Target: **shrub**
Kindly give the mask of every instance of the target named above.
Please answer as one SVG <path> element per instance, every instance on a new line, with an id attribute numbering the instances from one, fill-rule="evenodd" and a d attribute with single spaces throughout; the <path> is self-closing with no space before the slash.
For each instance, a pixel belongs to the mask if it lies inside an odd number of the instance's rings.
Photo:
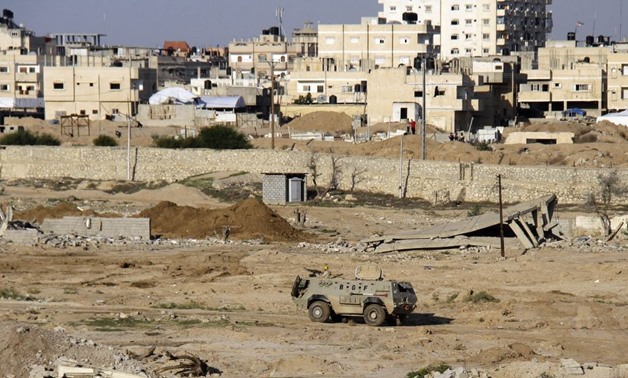
<path id="1" fill-rule="evenodd" d="M 443 373 L 451 367 L 443 362 L 438 364 L 432 364 L 428 366 L 418 370 L 407 373 L 406 378 L 422 378 L 429 374 L 433 372 Z"/>
<path id="2" fill-rule="evenodd" d="M 27 130 L 20 129 L 16 132 L 12 133 L 2 136 L 0 139 L 0 145 L 43 145 L 56 146 L 60 145 L 60 141 L 51 135 L 47 134 L 36 135 Z"/>
<path id="3" fill-rule="evenodd" d="M 499 302 L 499 299 L 498 299 L 484 291 L 479 292 L 475 294 L 472 290 L 464 299 L 465 302 L 477 303 L 484 302 Z"/>
<path id="4" fill-rule="evenodd" d="M 156 147 L 176 149 L 179 148 L 199 148 L 222 149 L 247 149 L 252 148 L 251 144 L 247 141 L 245 136 L 232 128 L 224 125 L 217 125 L 217 126 L 201 128 L 199 135 L 182 139 L 177 139 L 173 137 L 163 136 L 153 136 L 153 143 Z"/>
<path id="5" fill-rule="evenodd" d="M 467 212 L 467 216 L 470 217 L 477 216 L 483 214 L 483 212 L 481 206 L 478 204 L 474 204 Z"/>
<path id="6" fill-rule="evenodd" d="M 118 146 L 118 142 L 112 137 L 107 135 L 99 135 L 98 137 L 93 140 L 93 142 L 94 146 L 113 147 Z"/>
<path id="7" fill-rule="evenodd" d="M 489 144 L 485 141 L 480 141 L 482 142 L 475 143 L 475 146 L 478 151 L 492 151 L 492 149 Z"/>

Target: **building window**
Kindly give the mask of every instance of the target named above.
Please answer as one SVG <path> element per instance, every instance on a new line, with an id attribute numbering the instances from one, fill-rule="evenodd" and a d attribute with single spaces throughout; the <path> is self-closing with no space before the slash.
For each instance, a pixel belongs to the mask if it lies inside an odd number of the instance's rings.
<path id="1" fill-rule="evenodd" d="M 396 6 L 390 6 L 390 8 L 389 8 L 391 12 L 395 12 L 396 10 Z"/>
<path id="2" fill-rule="evenodd" d="M 628 88 L 625 87 L 621 89 L 622 93 L 622 99 L 624 100 L 628 99 Z"/>
<path id="3" fill-rule="evenodd" d="M 317 85 L 317 93 L 323 93 L 324 91 L 324 85 Z"/>
<path id="4" fill-rule="evenodd" d="M 451 40 L 458 40 L 459 38 L 458 34 L 452 34 L 451 36 Z"/>
<path id="5" fill-rule="evenodd" d="M 471 4 L 467 4 L 465 5 L 465 9 L 468 13 L 469 12 L 473 10 L 473 5 Z"/>
<path id="6" fill-rule="evenodd" d="M 333 37 L 326 37 L 325 39 L 325 43 L 329 45 L 331 45 L 335 43 L 335 38 Z"/>
<path id="7" fill-rule="evenodd" d="M 120 90 L 121 88 L 121 84 L 119 83 L 110 83 L 110 90 Z"/>
<path id="8" fill-rule="evenodd" d="M 410 39 L 408 38 L 401 38 L 400 41 L 401 44 L 409 44 Z"/>
<path id="9" fill-rule="evenodd" d="M 413 8 L 412 6 L 406 6 L 406 11 L 408 12 L 412 12 Z"/>
<path id="10" fill-rule="evenodd" d="M 439 88 L 437 85 L 434 90 L 434 97 L 439 96 L 444 96 L 445 94 L 445 89 Z"/>
<path id="11" fill-rule="evenodd" d="M 351 37 L 350 38 L 350 43 L 355 44 L 359 43 L 360 39 L 361 38 L 353 36 Z"/>
<path id="12" fill-rule="evenodd" d="M 378 44 L 383 44 L 385 43 L 385 39 L 382 37 L 376 37 L 375 39 L 375 43 Z"/>
<path id="13" fill-rule="evenodd" d="M 427 13 L 431 13 L 432 11 L 432 6 L 430 5 L 426 5 L 425 8 L 425 12 Z"/>
<path id="14" fill-rule="evenodd" d="M 483 11 L 490 11 L 490 4 L 483 4 L 482 7 Z"/>
<path id="15" fill-rule="evenodd" d="M 484 19 L 483 18 L 482 23 L 484 26 L 489 26 L 490 24 L 490 19 Z"/>
<path id="16" fill-rule="evenodd" d="M 9 73 L 9 68 L 5 66 L 0 66 L 0 73 Z"/>
<path id="17" fill-rule="evenodd" d="M 97 109 L 93 109 L 92 112 L 93 115 L 97 115 L 98 114 L 98 110 Z"/>
<path id="18" fill-rule="evenodd" d="M 483 48 L 483 53 L 485 54 L 489 54 L 490 51 L 489 48 Z"/>
<path id="19" fill-rule="evenodd" d="M 237 56 L 237 61 L 238 63 L 242 63 L 243 61 L 243 60 L 242 56 Z"/>
<path id="20" fill-rule="evenodd" d="M 451 8 L 452 11 L 458 11 L 459 9 L 459 5 L 455 4 L 456 5 L 452 5 Z"/>
<path id="21" fill-rule="evenodd" d="M 458 19 L 455 19 L 451 20 L 451 25 L 459 25 L 459 21 Z"/>
<path id="22" fill-rule="evenodd" d="M 490 38 L 490 34 L 488 33 L 483 33 L 482 35 L 482 39 L 485 40 L 489 40 Z"/>
<path id="23" fill-rule="evenodd" d="M 0 84 L 0 91 L 4 91 L 2 92 L 8 91 L 10 90 L 10 86 L 7 84 Z"/>
<path id="24" fill-rule="evenodd" d="M 561 83 L 554 83 L 554 88 L 560 88 L 562 87 Z"/>
<path id="25" fill-rule="evenodd" d="M 86 111 L 84 110 L 80 110 L 80 115 L 86 115 Z"/>
<path id="26" fill-rule="evenodd" d="M 353 93 L 353 86 L 349 85 L 344 85 L 346 86 L 342 86 L 341 91 L 344 93 Z"/>
<path id="27" fill-rule="evenodd" d="M 622 64 L 622 75 L 624 76 L 628 76 L 628 64 L 624 64 L 623 66 Z M 1 69 L 0 67 L 0 72 L 2 72 Z"/>
<path id="28" fill-rule="evenodd" d="M 473 21 L 472 19 L 465 19 L 465 24 L 468 25 L 472 25 Z"/>
<path id="29" fill-rule="evenodd" d="M 451 49 L 451 54 L 453 55 L 457 55 L 459 54 L 459 50 L 458 48 L 455 48 Z"/>
<path id="30" fill-rule="evenodd" d="M 267 56 L 264 54 L 259 54 L 258 57 L 258 61 L 261 62 L 266 62 L 267 60 Z"/>
<path id="31" fill-rule="evenodd" d="M 303 85 L 303 92 L 310 92 L 311 90 L 311 89 L 310 85 Z"/>
<path id="32" fill-rule="evenodd" d="M 64 83 L 60 82 L 57 82 L 53 83 L 53 89 L 58 90 L 63 90 L 64 88 Z"/>
<path id="33" fill-rule="evenodd" d="M 420 91 L 415 91 L 414 93 L 414 97 L 417 98 L 422 98 L 423 96 L 423 91 L 419 90 Z"/>
<path id="34" fill-rule="evenodd" d="M 590 90 L 589 88 L 590 88 L 589 84 L 575 84 L 574 87 L 574 91 L 577 92 L 586 92 Z"/>

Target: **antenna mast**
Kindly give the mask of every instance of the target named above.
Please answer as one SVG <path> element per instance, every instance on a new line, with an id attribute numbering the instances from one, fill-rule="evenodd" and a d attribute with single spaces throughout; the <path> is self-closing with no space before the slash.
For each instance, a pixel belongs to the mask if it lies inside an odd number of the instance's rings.
<path id="1" fill-rule="evenodd" d="M 283 28 L 283 15 L 284 9 L 285 8 L 281 7 L 276 10 L 276 15 L 278 19 L 278 22 L 280 37 L 283 39 L 285 36 Z"/>

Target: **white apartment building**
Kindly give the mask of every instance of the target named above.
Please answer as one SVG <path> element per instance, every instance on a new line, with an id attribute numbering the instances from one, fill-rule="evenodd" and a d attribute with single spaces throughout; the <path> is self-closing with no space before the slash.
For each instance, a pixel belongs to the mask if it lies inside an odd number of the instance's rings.
<path id="1" fill-rule="evenodd" d="M 440 26 L 440 37 L 435 40 L 441 47 L 441 59 L 448 60 L 461 57 L 474 57 L 494 55 L 507 55 L 515 51 L 533 51 L 543 46 L 552 28 L 552 13 L 546 9 L 553 0 L 378 0 L 384 9 L 378 14 L 380 23 L 424 24 Z"/>

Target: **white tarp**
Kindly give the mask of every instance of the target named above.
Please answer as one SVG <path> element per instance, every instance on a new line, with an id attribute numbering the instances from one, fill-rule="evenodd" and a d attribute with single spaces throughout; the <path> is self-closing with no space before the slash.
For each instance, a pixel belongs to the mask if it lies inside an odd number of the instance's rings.
<path id="1" fill-rule="evenodd" d="M 615 113 L 610 113 L 603 116 L 597 117 L 596 122 L 598 123 L 604 121 L 608 121 L 615 124 L 619 125 L 628 126 L 628 110 L 623 111 Z"/>
<path id="2" fill-rule="evenodd" d="M 201 104 L 203 108 L 214 109 L 235 109 L 242 108 L 246 106 L 245 102 L 242 96 L 222 96 L 218 97 L 206 96 L 201 96 Z"/>
<path id="3" fill-rule="evenodd" d="M 44 98 L 0 98 L 0 108 L 12 109 L 17 108 L 44 108 Z"/>
<path id="4" fill-rule="evenodd" d="M 149 99 L 149 105 L 159 105 L 172 103 L 177 104 L 193 104 L 198 97 L 191 92 L 183 88 L 177 87 L 170 87 L 162 90 L 152 95 Z"/>

